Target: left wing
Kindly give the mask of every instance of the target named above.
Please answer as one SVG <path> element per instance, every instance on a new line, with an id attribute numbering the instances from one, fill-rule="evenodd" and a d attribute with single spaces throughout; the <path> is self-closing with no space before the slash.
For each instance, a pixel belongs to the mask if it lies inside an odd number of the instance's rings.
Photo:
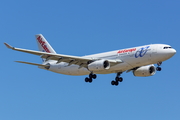
<path id="1" fill-rule="evenodd" d="M 56 63 L 65 62 L 70 64 L 68 65 L 76 64 L 74 65 L 79 65 L 81 69 L 81 67 L 87 67 L 89 61 L 99 60 L 100 59 L 95 59 L 83 57 L 73 56 L 69 55 L 57 54 L 50 53 L 38 51 L 24 49 L 12 47 L 12 46 L 6 43 L 4 43 L 6 46 L 7 47 L 10 49 L 23 52 L 32 54 L 37 55 L 42 57 L 40 58 L 45 58 L 47 60 L 55 60 L 58 62 Z M 120 60 L 108 60 L 111 66 L 113 66 L 117 64 L 122 63 L 122 61 Z"/>

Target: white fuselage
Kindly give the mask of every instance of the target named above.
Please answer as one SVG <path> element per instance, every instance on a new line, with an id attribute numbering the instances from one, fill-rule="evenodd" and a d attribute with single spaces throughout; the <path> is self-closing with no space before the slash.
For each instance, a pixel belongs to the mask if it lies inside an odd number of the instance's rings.
<path id="1" fill-rule="evenodd" d="M 164 61 L 170 58 L 176 53 L 175 49 L 171 48 L 169 45 L 161 44 L 150 44 L 152 45 L 148 45 L 130 48 L 108 52 L 84 56 L 82 57 L 89 58 L 101 59 L 108 60 L 120 60 L 123 62 L 116 65 L 110 67 L 110 69 L 106 69 L 102 71 L 94 72 L 96 74 L 105 74 L 121 72 L 132 69 L 138 67 L 153 64 Z M 45 63 L 44 64 L 50 63 L 50 67 L 51 68 L 47 69 L 53 72 L 69 75 L 85 75 L 90 74 L 91 70 L 90 72 L 87 68 L 81 67 L 83 68 L 79 68 L 79 66 L 74 64 L 70 65 L 68 63 L 64 62 L 62 62 L 57 64 L 56 65 L 57 61 L 50 60 L 52 61 L 48 61 Z"/>

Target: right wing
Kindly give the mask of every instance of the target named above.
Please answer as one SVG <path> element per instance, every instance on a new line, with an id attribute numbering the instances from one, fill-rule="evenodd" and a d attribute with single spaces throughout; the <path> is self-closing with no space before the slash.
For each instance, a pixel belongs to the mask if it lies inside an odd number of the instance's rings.
<path id="1" fill-rule="evenodd" d="M 24 49 L 12 47 L 12 46 L 6 43 L 3 44 L 7 45 L 5 46 L 13 50 L 19 51 L 32 54 L 37 55 L 42 57 L 40 58 L 45 58 L 47 60 L 55 60 L 58 62 L 56 63 L 65 62 L 70 64 L 68 65 L 76 64 L 74 65 L 79 65 L 79 68 L 83 67 L 87 67 L 89 61 L 95 60 L 99 60 L 100 59 L 95 59 L 83 57 L 74 56 L 59 54 L 50 53 L 38 51 Z M 120 60 L 107 60 L 110 62 L 111 66 L 113 66 L 117 64 L 122 63 L 122 61 Z"/>

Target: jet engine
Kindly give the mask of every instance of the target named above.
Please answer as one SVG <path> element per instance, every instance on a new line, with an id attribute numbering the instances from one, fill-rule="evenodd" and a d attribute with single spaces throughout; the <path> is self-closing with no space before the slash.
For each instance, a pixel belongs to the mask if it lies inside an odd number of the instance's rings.
<path id="1" fill-rule="evenodd" d="M 91 71 L 95 71 L 108 70 L 110 68 L 110 64 L 109 61 L 105 60 L 99 60 L 95 61 L 91 63 L 88 65 L 88 69 Z"/>
<path id="2" fill-rule="evenodd" d="M 151 76 L 155 74 L 156 72 L 155 66 L 153 65 L 147 65 L 149 66 L 144 66 L 140 67 L 133 71 L 134 76 L 145 77 L 147 76 Z"/>

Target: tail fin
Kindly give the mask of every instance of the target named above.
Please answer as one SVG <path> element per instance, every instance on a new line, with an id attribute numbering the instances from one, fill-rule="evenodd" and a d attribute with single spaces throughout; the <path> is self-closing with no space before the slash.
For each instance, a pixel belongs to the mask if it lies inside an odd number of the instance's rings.
<path id="1" fill-rule="evenodd" d="M 43 52 L 54 53 L 56 54 L 55 50 L 54 50 L 48 42 L 44 37 L 42 34 L 37 34 L 36 36 L 35 34 L 37 42 L 39 50 Z"/>

